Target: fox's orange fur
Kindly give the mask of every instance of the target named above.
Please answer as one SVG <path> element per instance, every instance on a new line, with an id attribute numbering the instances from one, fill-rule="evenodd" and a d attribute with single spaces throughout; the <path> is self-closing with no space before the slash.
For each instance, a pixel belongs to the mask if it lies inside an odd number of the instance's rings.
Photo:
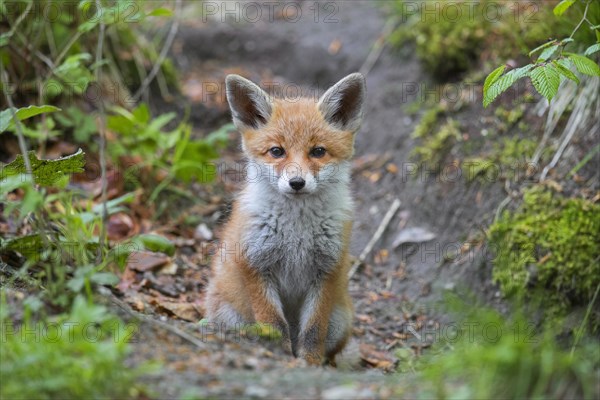
<path id="1" fill-rule="evenodd" d="M 242 135 L 243 149 L 250 162 L 257 166 L 260 176 L 251 178 L 234 204 L 231 215 L 222 233 L 220 254 L 215 255 L 212 278 L 207 293 L 208 321 L 232 328 L 239 324 L 258 322 L 268 323 L 281 330 L 286 347 L 295 355 L 301 356 L 311 364 L 334 363 L 334 356 L 344 348 L 351 333 L 352 305 L 348 290 L 348 252 L 352 223 L 352 202 L 348 186 L 350 171 L 349 162 L 354 150 L 354 136 L 360 124 L 365 93 L 364 78 L 359 74 L 351 74 L 324 94 L 318 103 L 310 99 L 294 100 L 272 99 L 257 86 L 238 76 L 228 76 L 227 93 L 234 121 Z"/>

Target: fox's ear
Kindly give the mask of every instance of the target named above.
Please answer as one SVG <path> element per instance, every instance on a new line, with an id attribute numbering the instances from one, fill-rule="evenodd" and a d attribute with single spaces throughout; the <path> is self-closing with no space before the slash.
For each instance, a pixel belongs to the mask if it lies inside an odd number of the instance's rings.
<path id="1" fill-rule="evenodd" d="M 318 105 L 319 109 L 326 121 L 338 129 L 356 132 L 359 128 L 361 124 L 363 111 L 363 106 L 366 95 L 366 88 L 365 79 L 363 75 L 359 73 L 354 73 L 345 77 L 328 90 L 320 99 Z"/>
<path id="2" fill-rule="evenodd" d="M 272 109 L 268 94 L 252 82 L 238 75 L 231 74 L 226 77 L 226 94 L 229 105 L 232 112 L 233 122 L 238 129 L 249 128 L 257 128 L 267 123 L 270 117 Z"/>

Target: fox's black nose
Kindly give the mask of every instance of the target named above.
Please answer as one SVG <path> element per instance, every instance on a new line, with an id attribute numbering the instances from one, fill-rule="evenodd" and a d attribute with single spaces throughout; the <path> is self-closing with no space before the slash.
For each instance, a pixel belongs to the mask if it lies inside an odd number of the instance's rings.
<path id="1" fill-rule="evenodd" d="M 305 181 L 303 178 L 299 177 L 295 177 L 289 180 L 289 184 L 291 187 L 293 189 L 297 191 L 302 189 L 305 185 Z"/>

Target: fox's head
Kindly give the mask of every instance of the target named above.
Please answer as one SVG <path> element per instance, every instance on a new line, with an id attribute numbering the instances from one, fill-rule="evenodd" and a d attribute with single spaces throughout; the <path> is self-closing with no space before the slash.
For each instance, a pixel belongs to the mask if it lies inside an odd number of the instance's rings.
<path id="1" fill-rule="evenodd" d="M 361 74 L 355 73 L 347 76 L 333 86 L 317 101 L 307 98 L 303 98 L 291 100 L 272 98 L 259 87 L 250 81 L 237 75 L 229 75 L 226 79 L 226 93 L 233 117 L 233 122 L 242 135 L 242 147 L 250 161 L 259 165 L 263 174 L 269 175 L 262 177 L 280 193 L 292 197 L 307 195 L 318 192 L 324 186 L 331 185 L 348 166 L 348 162 L 354 151 L 354 137 L 361 123 L 366 92 L 365 79 Z"/>

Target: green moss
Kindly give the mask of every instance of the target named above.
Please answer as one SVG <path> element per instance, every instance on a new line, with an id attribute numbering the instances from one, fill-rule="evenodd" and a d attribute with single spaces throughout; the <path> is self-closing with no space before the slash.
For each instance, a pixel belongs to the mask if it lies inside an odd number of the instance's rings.
<path id="1" fill-rule="evenodd" d="M 504 122 L 511 126 L 518 122 L 523 116 L 526 107 L 522 104 L 521 106 L 507 110 L 504 107 L 500 106 L 496 108 L 495 113 L 496 117 L 500 118 Z"/>
<path id="2" fill-rule="evenodd" d="M 422 145 L 414 147 L 411 153 L 411 158 L 417 161 L 428 165 L 434 167 L 443 162 L 453 144 L 461 138 L 458 122 L 449 118 L 437 131 L 433 131 L 429 126 L 425 130 L 424 126 L 429 125 L 429 121 L 425 124 L 419 124 L 412 137 L 422 138 Z"/>
<path id="3" fill-rule="evenodd" d="M 495 252 L 493 279 L 500 284 L 503 294 L 509 296 L 528 297 L 529 292 L 542 292 L 542 304 L 553 309 L 567 309 L 572 306 L 588 304 L 600 282 L 600 205 L 582 199 L 568 198 L 546 188 L 537 186 L 525 191 L 523 204 L 514 212 L 506 212 L 489 228 L 489 242 Z"/>
<path id="4" fill-rule="evenodd" d="M 435 127 L 441 114 L 443 110 L 441 106 L 436 106 L 428 110 L 427 110 L 414 130 L 412 134 L 412 138 L 421 138 L 425 137 L 431 133 Z"/>
<path id="5" fill-rule="evenodd" d="M 537 147 L 537 143 L 531 139 L 514 137 L 516 138 L 503 138 L 499 143 L 495 143 L 491 152 L 488 156 L 479 156 L 466 158 L 463 163 L 466 178 L 469 182 L 478 179 L 484 182 L 495 182 L 498 178 L 509 179 L 513 179 L 519 176 L 524 176 L 529 166 L 528 161 L 532 157 L 534 152 Z"/>
<path id="6" fill-rule="evenodd" d="M 400 18 L 404 22 L 390 37 L 391 44 L 401 49 L 408 41 L 415 44 L 417 54 L 426 69 L 438 79 L 447 80 L 457 74 L 467 72 L 481 61 L 491 60 L 498 61 L 525 55 L 532 49 L 552 38 L 567 38 L 581 18 L 583 5 L 576 5 L 558 19 L 554 16 L 552 10 L 558 0 L 549 4 L 543 1 L 517 2 L 497 2 L 490 0 L 482 0 L 475 2 L 466 2 L 451 0 L 443 0 L 435 2 L 417 2 L 401 0 L 394 0 L 391 14 Z M 596 40 L 593 31 L 588 29 L 580 29 L 575 36 L 575 40 L 593 44 Z M 599 2 L 592 2 L 588 15 L 593 22 L 598 14 Z"/>
<path id="7" fill-rule="evenodd" d="M 504 138 L 500 143 L 495 146 L 496 160 L 503 165 L 517 167 L 521 164 L 526 163 L 526 161 L 532 157 L 537 145 L 536 141 L 526 138 L 521 139 L 522 138 L 516 138 Z"/>
<path id="8" fill-rule="evenodd" d="M 460 4 L 456 2 L 444 1 L 429 5 L 425 2 L 418 5 L 423 8 L 414 14 L 407 16 L 406 12 L 413 9 L 415 4 L 397 0 L 395 12 L 408 20 L 391 37 L 391 42 L 398 47 L 407 40 L 413 41 L 416 45 L 417 54 L 427 70 L 439 79 L 445 79 L 454 74 L 467 71 L 479 52 L 484 42 L 486 32 L 491 24 L 491 20 L 482 17 L 481 4 L 474 5 L 475 11 L 475 18 Z"/>

